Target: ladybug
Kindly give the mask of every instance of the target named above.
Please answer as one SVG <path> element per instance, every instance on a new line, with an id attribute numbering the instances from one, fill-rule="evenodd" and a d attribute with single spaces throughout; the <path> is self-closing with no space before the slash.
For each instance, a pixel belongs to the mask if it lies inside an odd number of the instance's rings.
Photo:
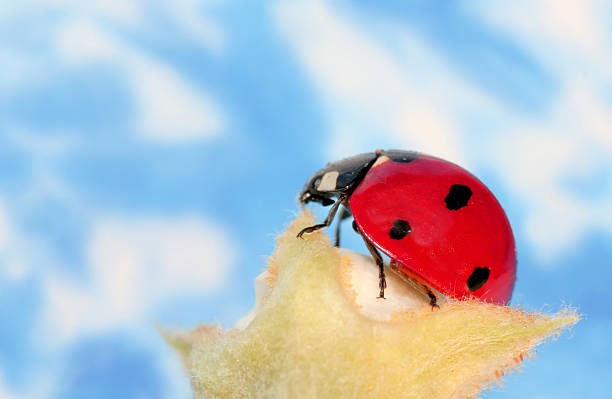
<path id="1" fill-rule="evenodd" d="M 326 219 L 321 223 L 305 228 L 298 233 L 299 237 L 330 225 L 339 209 L 339 221 L 352 215 L 354 230 L 360 234 L 379 269 L 379 297 L 384 298 L 385 280 L 384 263 L 380 251 L 389 256 L 391 268 L 407 281 L 418 284 L 429 298 L 432 307 L 437 306 L 438 293 L 458 300 L 473 298 L 496 304 L 506 304 L 510 301 L 515 281 L 516 265 L 515 245 L 512 231 L 504 211 L 494 196 L 482 182 L 461 167 L 439 158 L 415 152 L 396 150 L 378 150 L 374 152 L 357 155 L 329 164 L 314 174 L 307 182 L 299 197 L 301 205 L 316 201 L 324 206 L 332 206 Z M 336 230 L 336 246 L 340 241 Z"/>

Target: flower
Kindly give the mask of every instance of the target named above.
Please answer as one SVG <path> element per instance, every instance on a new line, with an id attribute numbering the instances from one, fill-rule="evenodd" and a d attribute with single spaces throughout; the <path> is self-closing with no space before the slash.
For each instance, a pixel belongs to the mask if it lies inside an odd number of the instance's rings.
<path id="1" fill-rule="evenodd" d="M 201 326 L 188 334 L 163 330 L 164 337 L 181 355 L 189 373 L 196 398 L 437 398 L 471 398 L 500 379 L 507 371 L 517 369 L 524 357 L 531 356 L 534 346 L 578 322 L 579 316 L 569 309 L 552 316 L 525 312 L 516 308 L 473 301 L 447 301 L 434 309 L 410 287 L 389 275 L 388 299 L 377 299 L 377 269 L 362 257 L 330 246 L 327 236 L 315 232 L 297 240 L 296 233 L 306 226 L 314 224 L 314 220 L 308 212 L 296 219 L 280 238 L 267 270 L 256 280 L 257 303 L 253 311 L 228 332 L 214 326 Z"/>

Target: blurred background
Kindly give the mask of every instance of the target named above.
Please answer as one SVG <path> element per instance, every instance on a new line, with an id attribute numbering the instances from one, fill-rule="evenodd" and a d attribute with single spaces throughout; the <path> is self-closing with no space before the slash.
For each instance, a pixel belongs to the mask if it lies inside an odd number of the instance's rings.
<path id="1" fill-rule="evenodd" d="M 230 328 L 254 303 L 253 279 L 262 271 L 275 239 L 298 211 L 296 197 L 306 179 L 328 161 L 379 148 L 413 149 L 445 158 L 468 168 L 488 185 L 506 209 L 518 242 L 518 279 L 512 303 L 525 309 L 552 312 L 570 304 L 586 316 L 572 332 L 540 348 L 537 358 L 525 362 L 524 373 L 511 375 L 484 399 L 609 398 L 612 369 L 612 261 L 612 3 L 604 1 L 429 2 L 425 1 L 300 1 L 284 2 L 97 0 L 1 1 L 0 7 L 0 398 L 190 398 L 190 388 L 178 360 L 155 331 L 155 324 L 192 328 L 200 322 L 216 322 Z M 348 227 L 344 232 L 346 246 L 367 252 Z"/>

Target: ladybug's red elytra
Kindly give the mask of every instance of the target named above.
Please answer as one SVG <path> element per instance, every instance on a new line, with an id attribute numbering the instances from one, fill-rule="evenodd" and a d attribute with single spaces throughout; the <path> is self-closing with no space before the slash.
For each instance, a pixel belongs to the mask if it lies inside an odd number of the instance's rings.
<path id="1" fill-rule="evenodd" d="M 424 288 L 432 306 L 436 306 L 437 298 L 435 292 L 457 299 L 475 298 L 491 303 L 506 304 L 510 301 L 515 281 L 516 267 L 515 245 L 512 231 L 504 211 L 494 196 L 482 182 L 462 168 L 448 161 L 415 152 L 395 150 L 379 150 L 375 152 L 353 156 L 328 165 L 314 174 L 307 182 L 299 198 L 300 203 L 318 202 L 325 206 L 332 205 L 327 217 L 322 223 L 302 229 L 298 236 L 329 226 L 340 208 L 340 221 L 351 214 L 354 218 L 353 227 L 362 237 L 379 268 L 380 297 L 384 297 L 386 285 L 383 260 L 379 250 L 391 257 L 391 267 L 410 281 L 417 282 Z"/>

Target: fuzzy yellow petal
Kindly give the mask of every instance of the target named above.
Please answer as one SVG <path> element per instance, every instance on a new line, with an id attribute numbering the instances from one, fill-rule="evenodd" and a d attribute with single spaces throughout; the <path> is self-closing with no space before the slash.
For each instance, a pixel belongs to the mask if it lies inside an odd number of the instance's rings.
<path id="1" fill-rule="evenodd" d="M 256 311 L 244 328 L 224 331 L 214 327 L 202 327 L 184 335 L 165 332 L 165 337 L 180 353 L 190 374 L 195 398 L 471 398 L 516 366 L 539 343 L 578 321 L 578 315 L 568 311 L 552 316 L 524 312 L 518 309 L 476 302 L 447 302 L 434 311 L 425 302 L 415 310 L 398 312 L 388 321 L 373 320 L 357 303 L 355 291 L 347 279 L 351 266 L 341 251 L 330 246 L 326 236 L 316 232 L 298 240 L 295 235 L 301 228 L 315 222 L 308 213 L 298 218 L 280 238 L 266 274 L 259 282 L 268 288 Z M 375 295 L 377 281 L 373 280 L 371 295 Z"/>

